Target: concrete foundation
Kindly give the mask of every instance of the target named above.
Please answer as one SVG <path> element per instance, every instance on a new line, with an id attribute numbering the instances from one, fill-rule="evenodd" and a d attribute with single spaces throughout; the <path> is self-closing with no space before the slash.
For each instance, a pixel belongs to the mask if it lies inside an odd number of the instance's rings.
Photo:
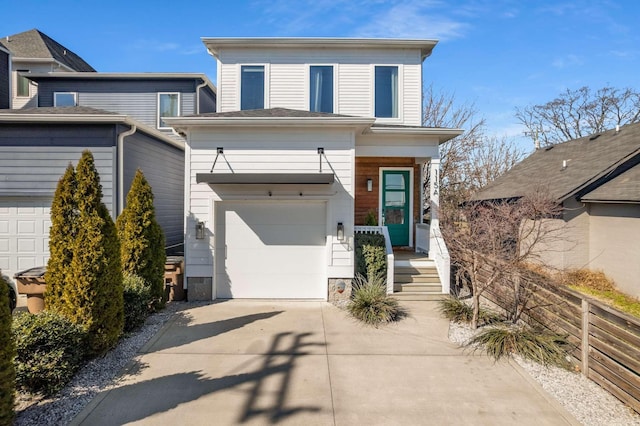
<path id="1" fill-rule="evenodd" d="M 188 297 L 189 301 L 209 301 L 213 299 L 212 286 L 212 277 L 187 277 L 187 283 Z"/>

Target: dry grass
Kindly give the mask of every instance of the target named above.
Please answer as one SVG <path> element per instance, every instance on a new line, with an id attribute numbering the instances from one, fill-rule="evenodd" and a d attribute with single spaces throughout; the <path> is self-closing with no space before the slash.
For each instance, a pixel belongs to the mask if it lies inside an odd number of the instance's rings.
<path id="1" fill-rule="evenodd" d="M 594 271 L 587 269 L 576 269 L 564 272 L 560 276 L 561 283 L 565 285 L 581 287 L 604 292 L 616 290 L 614 282 L 601 271 Z"/>

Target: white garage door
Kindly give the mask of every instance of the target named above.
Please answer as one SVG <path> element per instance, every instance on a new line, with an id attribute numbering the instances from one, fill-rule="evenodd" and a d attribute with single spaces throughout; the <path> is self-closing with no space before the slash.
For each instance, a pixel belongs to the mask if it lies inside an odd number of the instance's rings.
<path id="1" fill-rule="evenodd" d="M 221 298 L 268 298 L 291 299 L 327 299 L 326 263 L 326 204 L 322 202 L 280 202 L 260 203 L 248 202 L 228 203 L 219 203 L 216 219 L 216 297 Z"/>
<path id="2" fill-rule="evenodd" d="M 13 280 L 13 275 L 17 272 L 34 267 L 46 265 L 49 256 L 48 239 L 50 224 L 50 210 L 51 198 L 34 198 L 28 197 L 14 198 L 0 197 L 0 267 L 2 274 L 9 277 Z"/>

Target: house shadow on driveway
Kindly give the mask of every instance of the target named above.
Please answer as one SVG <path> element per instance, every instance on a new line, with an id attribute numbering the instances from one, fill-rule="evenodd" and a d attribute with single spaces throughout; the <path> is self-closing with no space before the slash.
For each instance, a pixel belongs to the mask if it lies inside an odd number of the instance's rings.
<path id="1" fill-rule="evenodd" d="M 242 424 L 247 423 L 270 424 L 285 422 L 298 414 L 308 413 L 315 415 L 323 409 L 312 393 L 301 399 L 298 391 L 292 391 L 291 384 L 295 375 L 306 374 L 297 370 L 299 360 L 310 353 L 309 348 L 324 345 L 312 341 L 311 333 L 298 333 L 284 332 L 273 336 L 266 355 L 251 355 L 228 357 L 214 356 L 190 356 L 173 359 L 176 355 L 158 354 L 143 355 L 139 365 L 133 363 L 122 378 L 121 385 L 100 395 L 74 420 L 73 424 L 96 425 L 124 424 L 144 420 L 152 425 L 162 413 L 162 423 L 171 418 L 178 424 Z M 189 371 L 185 370 L 186 365 L 196 368 Z M 189 404 L 178 410 L 174 410 L 184 404 Z"/>

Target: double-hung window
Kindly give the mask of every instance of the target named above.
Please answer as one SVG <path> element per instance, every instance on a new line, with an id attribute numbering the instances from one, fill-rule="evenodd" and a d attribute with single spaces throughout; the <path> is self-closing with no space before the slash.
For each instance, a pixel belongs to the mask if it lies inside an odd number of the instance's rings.
<path id="1" fill-rule="evenodd" d="M 240 110 L 264 109 L 265 87 L 265 70 L 263 65 L 247 65 L 245 66 L 241 66 L 241 101 Z"/>
<path id="2" fill-rule="evenodd" d="M 333 113 L 334 101 L 333 66 L 310 66 L 310 111 L 315 112 Z"/>
<path id="3" fill-rule="evenodd" d="M 17 70 L 17 86 L 16 97 L 29 97 L 30 95 L 29 79 L 20 73 L 28 73 L 28 70 Z"/>
<path id="4" fill-rule="evenodd" d="M 381 118 L 398 118 L 398 66 L 375 66 L 375 116 Z"/>
<path id="5" fill-rule="evenodd" d="M 54 92 L 54 107 L 68 107 L 77 105 L 77 93 L 73 92 Z"/>
<path id="6" fill-rule="evenodd" d="M 157 127 L 162 129 L 171 127 L 163 121 L 163 117 L 175 117 L 179 116 L 180 93 L 158 93 L 158 116 Z"/>

